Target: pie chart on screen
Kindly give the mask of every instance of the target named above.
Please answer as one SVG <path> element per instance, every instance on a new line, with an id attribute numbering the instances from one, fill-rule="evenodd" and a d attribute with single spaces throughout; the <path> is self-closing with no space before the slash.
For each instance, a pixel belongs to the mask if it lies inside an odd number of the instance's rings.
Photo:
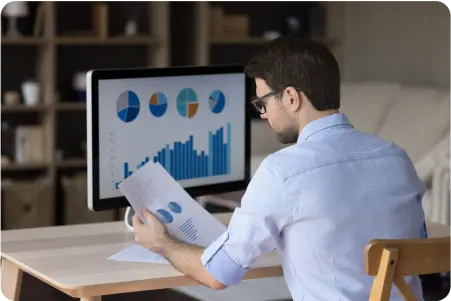
<path id="1" fill-rule="evenodd" d="M 179 92 L 176 102 L 177 104 L 177 110 L 180 115 L 186 118 L 191 118 L 195 116 L 198 110 L 199 105 L 198 101 L 197 96 L 193 89 L 189 88 L 185 88 Z"/>
<path id="2" fill-rule="evenodd" d="M 160 117 L 164 115 L 166 112 L 168 106 L 166 97 L 163 93 L 159 92 L 157 92 L 151 96 L 149 103 L 149 108 L 152 115 L 156 117 Z"/>
<path id="3" fill-rule="evenodd" d="M 209 104 L 210 110 L 214 113 L 218 114 L 221 113 L 225 106 L 225 97 L 223 92 L 218 90 L 212 92 L 209 98 Z"/>
<path id="4" fill-rule="evenodd" d="M 121 93 L 117 100 L 116 104 L 116 108 L 117 114 L 120 120 L 127 123 L 131 122 L 136 119 L 139 113 L 140 109 L 140 105 L 138 96 L 132 91 L 126 91 Z"/>

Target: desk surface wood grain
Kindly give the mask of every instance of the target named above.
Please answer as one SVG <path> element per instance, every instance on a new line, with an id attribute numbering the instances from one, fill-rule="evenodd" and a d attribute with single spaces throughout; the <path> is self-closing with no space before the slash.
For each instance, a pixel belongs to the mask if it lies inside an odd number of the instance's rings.
<path id="1" fill-rule="evenodd" d="M 200 284 L 189 277 L 184 275 L 170 265 L 161 264 L 118 262 L 106 259 L 111 255 L 135 243 L 133 233 L 127 230 L 123 222 L 91 224 L 2 231 L 1 236 L 1 254 L 3 258 L 17 265 L 22 270 L 73 297 L 87 297 L 157 289 Z M 281 276 L 282 271 L 279 257 L 274 251 L 260 258 L 246 276 L 247 279 L 264 277 Z M 231 214 L 216 214 L 215 216 L 227 225 Z"/>
<path id="2" fill-rule="evenodd" d="M 133 233 L 127 230 L 123 222 L 91 224 L 1 231 L 1 253 L 2 257 L 26 272 L 73 297 L 79 298 L 176 287 L 200 284 L 191 278 L 184 275 L 170 265 L 162 264 L 119 262 L 108 260 L 108 257 L 135 243 Z M 282 276 L 281 262 L 276 252 L 271 252 L 259 258 L 245 279 Z M 429 237 L 447 236 L 451 233 L 449 227 L 428 222 Z M 214 214 L 217 218 L 227 225 L 232 214 Z"/>

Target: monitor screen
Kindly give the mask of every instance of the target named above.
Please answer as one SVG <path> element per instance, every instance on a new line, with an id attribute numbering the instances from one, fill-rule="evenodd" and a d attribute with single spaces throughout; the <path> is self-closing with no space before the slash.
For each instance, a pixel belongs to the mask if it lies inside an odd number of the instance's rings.
<path id="1" fill-rule="evenodd" d="M 99 210 L 128 206 L 117 185 L 148 162 L 159 162 L 192 196 L 243 189 L 249 178 L 249 124 L 247 113 L 248 81 L 241 67 L 216 67 L 167 68 L 163 73 L 161 69 L 138 69 L 133 77 L 133 70 L 127 70 L 124 74 L 98 72 L 94 84 L 92 74 L 88 79 L 91 83 L 91 104 L 95 103 L 88 118 L 92 120 L 91 130 L 96 135 L 91 135 L 93 152 L 92 169 L 93 177 L 88 179 L 95 187 L 90 193 L 92 197 L 90 209 Z"/>

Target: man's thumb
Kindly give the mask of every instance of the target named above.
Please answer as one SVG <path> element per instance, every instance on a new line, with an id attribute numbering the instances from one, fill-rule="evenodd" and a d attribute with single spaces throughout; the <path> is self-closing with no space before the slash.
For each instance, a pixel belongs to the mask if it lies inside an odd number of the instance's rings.
<path id="1" fill-rule="evenodd" d="M 155 217 L 151 214 L 153 213 L 150 213 L 150 211 L 146 209 L 145 211 L 144 209 L 143 215 L 149 223 L 153 221 Z"/>

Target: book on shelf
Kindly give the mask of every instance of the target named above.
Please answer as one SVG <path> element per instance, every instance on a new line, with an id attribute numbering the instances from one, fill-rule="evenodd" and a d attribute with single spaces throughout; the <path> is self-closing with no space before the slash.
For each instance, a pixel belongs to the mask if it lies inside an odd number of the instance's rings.
<path id="1" fill-rule="evenodd" d="M 15 130 L 15 162 L 20 163 L 26 163 L 45 162 L 45 135 L 43 126 L 30 126 L 18 126 Z"/>

